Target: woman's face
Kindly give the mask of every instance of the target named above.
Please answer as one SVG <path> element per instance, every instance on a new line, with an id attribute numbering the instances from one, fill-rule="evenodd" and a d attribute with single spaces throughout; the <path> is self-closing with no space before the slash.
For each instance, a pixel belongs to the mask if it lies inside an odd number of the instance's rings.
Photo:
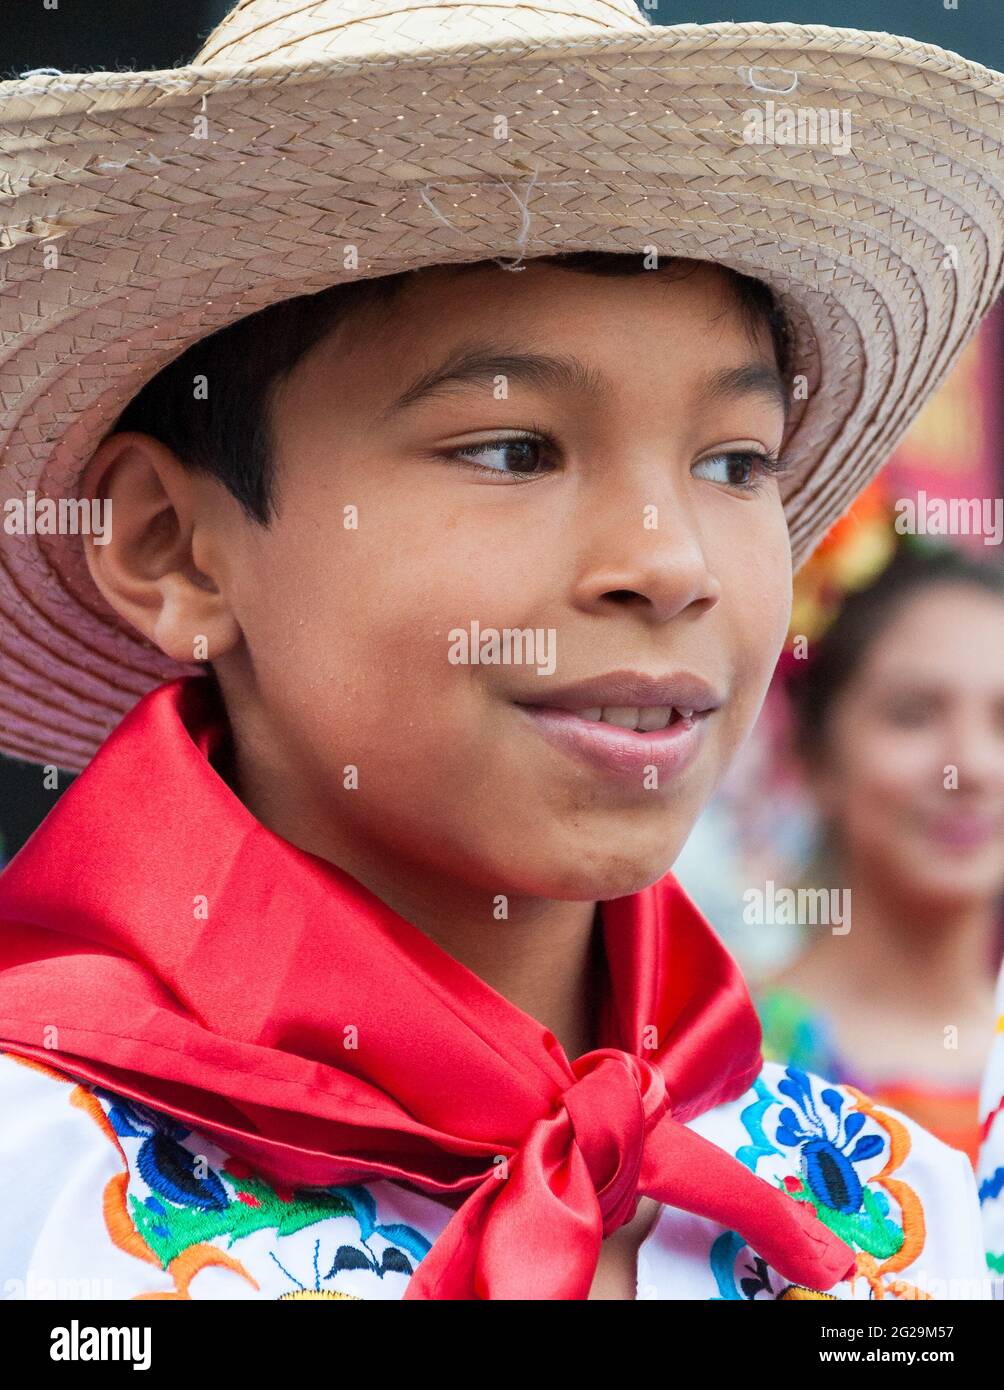
<path id="1" fill-rule="evenodd" d="M 855 675 L 835 702 L 826 735 L 825 764 L 815 786 L 824 812 L 831 817 L 847 864 L 863 866 L 898 894 L 952 902 L 992 897 L 1004 890 L 1004 600 L 969 584 L 940 582 L 908 599 L 870 644 Z"/>

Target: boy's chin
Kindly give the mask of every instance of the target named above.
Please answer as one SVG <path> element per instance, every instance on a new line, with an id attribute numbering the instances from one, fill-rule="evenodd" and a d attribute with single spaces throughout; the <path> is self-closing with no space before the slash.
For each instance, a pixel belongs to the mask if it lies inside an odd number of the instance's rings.
<path id="1" fill-rule="evenodd" d="M 675 855 L 666 850 L 658 858 L 634 856 L 629 852 L 619 856 L 597 855 L 591 859 L 586 851 L 577 863 L 565 865 L 552 864 L 549 870 L 540 872 L 534 895 L 547 899 L 575 901 L 597 901 L 610 900 L 641 892 L 664 877 L 671 868 Z"/>

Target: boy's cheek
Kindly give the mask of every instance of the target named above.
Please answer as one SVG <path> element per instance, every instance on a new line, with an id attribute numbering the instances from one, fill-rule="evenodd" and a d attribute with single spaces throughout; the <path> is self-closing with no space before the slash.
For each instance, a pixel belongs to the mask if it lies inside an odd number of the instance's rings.
<path id="1" fill-rule="evenodd" d="M 737 543 L 728 555 L 723 555 L 718 571 L 721 587 L 721 603 L 728 616 L 733 666 L 765 694 L 790 627 L 792 607 L 792 573 L 787 525 L 780 510 L 772 525 L 744 545 Z"/>

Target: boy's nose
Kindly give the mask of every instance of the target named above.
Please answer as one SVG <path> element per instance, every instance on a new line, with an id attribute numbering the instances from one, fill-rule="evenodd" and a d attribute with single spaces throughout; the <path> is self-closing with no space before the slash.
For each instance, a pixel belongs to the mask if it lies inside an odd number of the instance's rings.
<path id="1" fill-rule="evenodd" d="M 710 567 L 706 549 L 695 527 L 682 518 L 661 522 L 655 527 L 647 528 L 640 516 L 615 519 L 599 528 L 599 534 L 583 556 L 574 590 L 574 602 L 586 612 L 608 612 L 616 608 L 632 607 L 652 621 L 664 622 L 697 603 L 710 610 L 718 602 L 722 589 L 718 578 Z"/>

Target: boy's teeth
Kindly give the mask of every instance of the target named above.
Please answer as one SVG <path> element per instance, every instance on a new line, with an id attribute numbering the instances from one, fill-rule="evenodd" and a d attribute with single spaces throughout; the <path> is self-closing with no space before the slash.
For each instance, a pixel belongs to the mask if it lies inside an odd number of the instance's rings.
<path id="1" fill-rule="evenodd" d="M 669 706 L 639 708 L 635 707 L 615 707 L 593 708 L 573 711 L 577 717 L 594 722 L 603 722 L 620 727 L 637 731 L 654 731 L 664 728 L 673 718 L 674 708 Z M 693 711 L 680 711 L 681 716 L 688 717 Z"/>
<path id="2" fill-rule="evenodd" d="M 623 707 L 604 707 L 602 713 L 602 721 L 612 725 L 629 729 L 638 729 L 639 708 Z"/>

